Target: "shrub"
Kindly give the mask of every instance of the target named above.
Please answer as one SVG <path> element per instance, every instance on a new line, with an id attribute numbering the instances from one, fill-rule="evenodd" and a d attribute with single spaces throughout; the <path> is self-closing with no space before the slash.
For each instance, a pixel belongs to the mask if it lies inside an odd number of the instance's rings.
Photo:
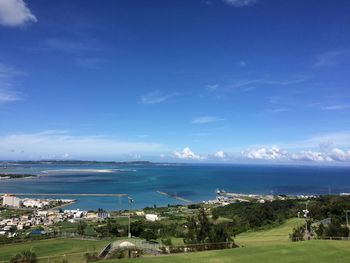
<path id="1" fill-rule="evenodd" d="M 36 263 L 38 262 L 37 257 L 35 253 L 31 251 L 24 251 L 17 254 L 13 257 L 11 258 L 10 263 Z"/>
<path id="2" fill-rule="evenodd" d="M 99 259 L 97 252 L 90 252 L 92 253 L 87 253 L 85 254 L 85 258 L 87 262 L 91 262 L 98 261 Z"/>

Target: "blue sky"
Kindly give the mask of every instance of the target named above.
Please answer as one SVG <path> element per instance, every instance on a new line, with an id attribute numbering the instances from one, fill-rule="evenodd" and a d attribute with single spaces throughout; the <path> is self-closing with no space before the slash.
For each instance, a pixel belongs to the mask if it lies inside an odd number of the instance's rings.
<path id="1" fill-rule="evenodd" d="M 252 0 L 121 1 L 65 0 L 56 1 L 36 0 L 0 0 L 0 148 L 0 159 L 31 159 L 52 158 L 114 160 L 144 159 L 157 161 L 244 162 L 264 161 L 285 162 L 350 163 L 350 2 L 346 0 L 327 1 L 323 0 L 300 1 Z"/>

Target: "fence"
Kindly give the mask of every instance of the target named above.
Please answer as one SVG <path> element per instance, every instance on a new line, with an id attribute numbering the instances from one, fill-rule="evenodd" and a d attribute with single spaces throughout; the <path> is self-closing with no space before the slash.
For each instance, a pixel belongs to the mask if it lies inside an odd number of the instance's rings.
<path id="1" fill-rule="evenodd" d="M 59 238 L 69 238 L 85 240 L 110 240 L 110 238 L 106 237 L 99 237 L 93 236 L 81 235 L 74 233 L 69 233 L 61 232 L 63 233 L 52 234 L 48 234 L 39 236 L 23 238 L 9 238 L 5 240 L 0 240 L 0 245 L 3 245 L 17 243 L 23 243 L 31 241 L 43 240 Z"/>
<path id="2" fill-rule="evenodd" d="M 312 236 L 308 239 L 302 238 L 293 238 L 295 239 L 291 241 L 298 241 L 296 242 L 300 241 L 313 240 L 336 240 L 349 241 L 350 239 L 350 237 L 336 237 L 332 236 L 334 237 L 328 236 L 320 236 L 318 237 Z"/>
<path id="3" fill-rule="evenodd" d="M 39 263 L 54 263 L 66 260 L 71 263 L 78 262 L 86 262 L 85 259 L 85 255 L 88 253 L 95 253 L 95 251 L 85 251 L 87 252 L 83 252 L 69 253 L 61 255 L 49 256 L 37 257 Z M 8 263 L 11 261 L 9 260 L 2 260 L 4 261 L 0 261 L 0 263 Z"/>
<path id="4" fill-rule="evenodd" d="M 188 244 L 176 246 L 164 246 L 159 249 L 161 249 L 163 253 L 180 253 L 195 252 L 199 251 L 212 250 L 225 249 L 237 247 L 234 242 L 218 242 L 214 243 L 208 243 L 192 244 Z"/>

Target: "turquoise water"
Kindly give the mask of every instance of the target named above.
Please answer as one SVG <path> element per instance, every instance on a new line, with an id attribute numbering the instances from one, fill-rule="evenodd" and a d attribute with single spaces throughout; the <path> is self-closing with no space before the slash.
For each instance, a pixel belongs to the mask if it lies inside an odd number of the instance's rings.
<path id="1" fill-rule="evenodd" d="M 154 164 L 150 165 L 63 165 L 24 165 L 0 171 L 1 172 L 7 171 L 29 173 L 40 173 L 46 175 L 34 178 L 14 180 L 0 180 L 0 192 L 5 193 L 120 193 L 129 194 L 135 200 L 134 207 L 139 208 L 156 205 L 179 204 L 180 201 L 158 194 L 157 190 L 177 195 L 196 202 L 215 198 L 214 189 L 218 188 L 233 192 L 263 194 L 320 194 L 350 192 L 350 167 L 293 166 L 241 165 L 161 165 Z M 127 209 L 127 199 L 123 197 L 73 197 L 79 201 L 69 207 L 84 209 L 84 210 L 101 208 L 109 210 Z M 95 171 L 96 169 L 113 171 L 108 173 Z"/>

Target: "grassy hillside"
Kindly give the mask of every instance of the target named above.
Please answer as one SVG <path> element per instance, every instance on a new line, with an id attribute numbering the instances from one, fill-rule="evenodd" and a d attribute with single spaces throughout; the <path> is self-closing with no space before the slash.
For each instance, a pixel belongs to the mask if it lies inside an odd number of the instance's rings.
<path id="1" fill-rule="evenodd" d="M 192 253 L 169 256 L 150 257 L 141 259 L 127 260 L 118 260 L 102 261 L 107 263 L 128 262 L 151 263 L 156 263 L 160 262 L 169 263 L 178 263 L 182 262 L 191 263 L 203 262 L 210 263 L 228 263 L 230 262 L 251 263 L 255 262 L 260 263 L 278 262 L 282 263 L 307 262 L 316 262 L 320 263 L 325 262 L 350 262 L 350 243 L 347 241 L 335 241 L 316 240 L 312 241 L 309 241 L 293 243 L 269 244 L 261 244 L 261 246 L 250 246 L 226 250 L 213 251 Z"/>
<path id="2" fill-rule="evenodd" d="M 289 238 L 289 234 L 291 233 L 293 228 L 301 225 L 305 223 L 305 220 L 300 218 L 294 218 L 288 220 L 283 224 L 277 227 L 265 230 L 257 231 L 248 231 L 240 234 L 236 236 L 235 241 L 237 245 L 241 246 L 264 245 L 268 243 L 273 244 L 290 242 Z"/>
<path id="3" fill-rule="evenodd" d="M 152 263 L 162 262 L 169 263 L 185 262 L 189 263 L 202 262 L 222 263 L 229 262 L 260 262 L 313 262 L 350 262 L 350 241 L 334 241 L 318 240 L 299 242 L 294 243 L 289 241 L 288 236 L 293 227 L 303 224 L 303 220 L 295 218 L 287 221 L 282 225 L 275 228 L 265 230 L 242 233 L 235 238 L 236 243 L 241 246 L 240 248 L 183 254 L 167 256 L 147 257 L 141 259 L 100 261 L 108 263 L 127 262 Z M 12 255 L 20 251 L 32 249 L 39 257 L 52 256 L 60 256 L 49 260 L 53 262 L 64 259 L 61 255 L 73 253 L 82 253 L 67 256 L 68 262 L 73 263 L 82 263 L 84 257 L 83 252 L 95 250 L 99 251 L 110 241 L 97 241 L 70 239 L 52 239 L 19 244 L 0 246 L 0 261 L 10 259 Z M 48 262 L 48 259 L 41 259 L 40 262 Z"/>

